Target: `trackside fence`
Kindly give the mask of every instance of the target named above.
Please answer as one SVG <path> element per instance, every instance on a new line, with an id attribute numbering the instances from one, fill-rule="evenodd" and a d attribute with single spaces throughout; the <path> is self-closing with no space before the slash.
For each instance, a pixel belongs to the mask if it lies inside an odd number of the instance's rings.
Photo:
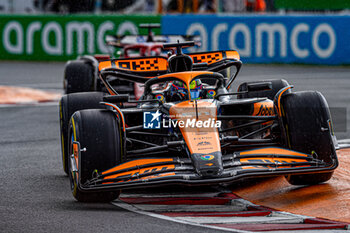
<path id="1" fill-rule="evenodd" d="M 162 28 L 155 33 L 172 34 L 196 34 L 202 37 L 202 45 L 198 48 L 192 48 L 192 50 L 223 50 L 234 49 L 239 51 L 243 62 L 250 63 L 290 63 L 336 65 L 350 65 L 350 47 L 349 43 L 350 33 L 348 29 L 350 22 L 350 16 L 344 15 L 326 15 L 322 16 L 310 15 L 187 15 L 175 15 L 154 16 L 144 15 L 69 15 L 65 16 L 49 15 L 4 15 L 0 16 L 0 60 L 27 60 L 50 61 L 64 61 L 75 58 L 79 55 L 108 53 L 112 50 L 105 45 L 104 40 L 107 34 L 147 34 L 146 29 L 139 29 L 138 24 L 143 23 L 162 23 Z"/>

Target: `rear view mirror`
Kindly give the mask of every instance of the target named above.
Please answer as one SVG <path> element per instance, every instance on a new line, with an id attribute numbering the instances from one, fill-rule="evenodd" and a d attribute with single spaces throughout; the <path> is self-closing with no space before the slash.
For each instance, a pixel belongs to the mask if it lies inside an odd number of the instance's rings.
<path id="1" fill-rule="evenodd" d="M 271 90 L 272 88 L 272 83 L 270 82 L 262 82 L 258 83 L 250 83 L 252 84 L 247 83 L 247 88 L 248 92 L 253 91 L 258 91 Z"/>

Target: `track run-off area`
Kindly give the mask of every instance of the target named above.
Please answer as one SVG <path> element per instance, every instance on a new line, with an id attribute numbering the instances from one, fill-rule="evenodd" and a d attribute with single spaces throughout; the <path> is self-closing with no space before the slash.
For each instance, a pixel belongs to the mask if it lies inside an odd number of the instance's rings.
<path id="1" fill-rule="evenodd" d="M 64 63 L 14 62 L 0 62 L 0 98 L 0 165 L 0 188 L 1 192 L 0 205 L 0 232 L 54 232 L 58 231 L 89 232 L 219 232 L 223 231 L 245 232 L 273 230 L 277 232 L 283 231 L 296 232 L 343 232 L 350 223 L 350 150 L 338 150 L 340 165 L 331 180 L 324 184 L 309 186 L 291 186 L 281 176 L 267 179 L 246 180 L 227 186 L 200 188 L 166 187 L 156 189 L 124 191 L 119 199 L 111 203 L 103 204 L 89 204 L 76 202 L 70 192 L 68 179 L 62 172 L 59 132 L 58 97 L 63 93 L 62 86 Z M 325 96 L 332 110 L 336 133 L 339 140 L 350 138 L 349 108 L 350 104 L 350 67 L 333 67 L 278 65 L 244 65 L 241 74 L 236 80 L 235 89 L 242 82 L 247 81 L 284 78 L 295 87 L 293 91 L 318 90 Z"/>

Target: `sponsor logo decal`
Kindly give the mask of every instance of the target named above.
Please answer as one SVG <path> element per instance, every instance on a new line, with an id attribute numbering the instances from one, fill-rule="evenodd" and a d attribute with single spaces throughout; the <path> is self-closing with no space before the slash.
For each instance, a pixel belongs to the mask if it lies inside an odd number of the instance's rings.
<path id="1" fill-rule="evenodd" d="M 274 111 L 273 107 L 270 107 L 266 105 L 261 105 L 259 110 L 257 114 L 257 115 L 262 116 L 271 116 L 275 114 Z"/>
<path id="2" fill-rule="evenodd" d="M 211 160 L 215 157 L 212 155 L 202 155 L 201 158 L 203 160 Z"/>
<path id="3" fill-rule="evenodd" d="M 216 93 L 215 90 L 209 90 L 207 93 L 207 97 L 210 97 L 208 98 L 213 97 L 217 94 Z"/>
<path id="4" fill-rule="evenodd" d="M 211 145 L 211 143 L 207 141 L 204 141 L 200 142 L 196 145 L 198 146 L 202 146 Z"/>
<path id="5" fill-rule="evenodd" d="M 162 102 L 164 102 L 164 96 L 161 94 L 157 94 L 155 97 L 155 99 L 157 99 L 161 101 Z"/>
<path id="6" fill-rule="evenodd" d="M 146 129 L 160 129 L 161 125 L 161 114 L 158 109 L 156 112 L 144 112 L 143 117 L 143 128 Z"/>
<path id="7" fill-rule="evenodd" d="M 158 59 L 154 58 L 156 59 L 145 59 L 134 61 L 116 61 L 117 65 L 117 67 L 121 69 L 125 69 L 135 71 L 152 71 L 159 70 Z"/>

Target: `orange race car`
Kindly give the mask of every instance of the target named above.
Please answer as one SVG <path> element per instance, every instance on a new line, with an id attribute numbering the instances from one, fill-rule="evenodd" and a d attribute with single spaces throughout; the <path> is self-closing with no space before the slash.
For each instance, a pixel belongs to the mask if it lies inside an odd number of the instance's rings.
<path id="1" fill-rule="evenodd" d="M 99 64 L 99 76 L 109 92 L 108 96 L 97 92 L 70 94 L 62 97 L 60 108 L 68 109 L 70 122 L 60 122 L 68 125 L 67 137 L 67 154 L 63 155 L 69 175 L 72 193 L 77 200 L 82 202 L 101 201 L 110 201 L 117 198 L 122 189 L 148 186 L 173 185 L 209 185 L 232 182 L 245 177 L 255 177 L 284 175 L 289 183 L 296 185 L 316 184 L 329 180 L 337 166 L 336 143 L 328 105 L 321 93 L 313 91 L 291 92 L 291 86 L 284 80 L 274 80 L 250 82 L 241 84 L 236 92 L 232 92 L 230 87 L 242 66 L 237 51 L 222 51 L 201 53 L 183 54 L 182 47 L 192 45 L 193 43 L 164 44 L 165 49 L 176 49 L 176 54 L 167 59 L 163 57 L 129 58 L 106 61 Z M 119 94 L 111 85 L 116 79 L 120 79 L 144 83 L 144 93 L 140 100 L 130 100 L 128 95 Z M 228 79 L 222 76 L 218 71 L 234 65 L 238 70 Z"/>

